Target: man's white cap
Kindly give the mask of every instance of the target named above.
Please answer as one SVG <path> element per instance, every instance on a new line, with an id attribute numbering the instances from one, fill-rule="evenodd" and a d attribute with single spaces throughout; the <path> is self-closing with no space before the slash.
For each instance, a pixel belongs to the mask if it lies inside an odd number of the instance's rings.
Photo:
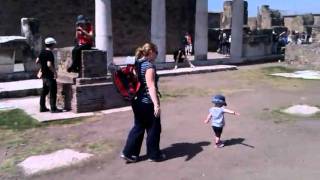
<path id="1" fill-rule="evenodd" d="M 49 38 L 46 38 L 44 42 L 46 42 L 44 43 L 48 45 L 51 44 L 56 44 L 57 43 L 55 39 L 51 37 L 47 37 Z"/>

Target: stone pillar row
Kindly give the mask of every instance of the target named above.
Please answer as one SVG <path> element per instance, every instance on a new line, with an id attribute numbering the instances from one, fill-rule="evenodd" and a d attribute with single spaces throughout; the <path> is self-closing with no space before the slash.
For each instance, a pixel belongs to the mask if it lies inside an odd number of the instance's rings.
<path id="1" fill-rule="evenodd" d="M 111 0 L 95 0 L 95 12 L 96 38 L 95 37 L 96 44 L 96 48 L 103 51 L 107 51 L 107 64 L 111 63 L 113 58 L 113 49 L 112 26 L 112 19 Z M 152 0 L 151 30 L 151 41 L 157 45 L 159 54 L 158 55 L 157 62 L 165 62 L 166 52 L 166 0 Z M 196 0 L 196 16 L 195 39 L 194 45 L 195 53 L 195 60 L 207 60 L 208 44 L 208 0 Z"/>

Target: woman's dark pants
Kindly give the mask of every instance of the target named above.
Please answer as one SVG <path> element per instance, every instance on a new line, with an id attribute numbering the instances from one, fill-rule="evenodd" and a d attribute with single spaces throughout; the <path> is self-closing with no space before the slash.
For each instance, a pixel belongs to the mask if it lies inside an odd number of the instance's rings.
<path id="1" fill-rule="evenodd" d="M 154 115 L 154 108 L 153 104 L 148 104 L 140 102 L 136 100 L 132 102 L 132 107 L 134 114 L 134 126 L 129 133 L 127 141 L 123 151 L 123 154 L 128 157 L 135 156 L 139 156 L 141 147 L 143 140 L 145 130 L 147 133 L 146 145 L 147 147 L 147 156 L 151 159 L 155 159 L 159 158 L 160 154 L 160 148 L 159 148 L 161 128 L 160 117 L 156 118 Z"/>

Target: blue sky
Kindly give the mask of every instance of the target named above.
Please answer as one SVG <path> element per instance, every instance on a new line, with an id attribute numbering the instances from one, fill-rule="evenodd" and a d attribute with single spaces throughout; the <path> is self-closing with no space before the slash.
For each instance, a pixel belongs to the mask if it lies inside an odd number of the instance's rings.
<path id="1" fill-rule="evenodd" d="M 257 7 L 262 5 L 265 4 L 270 5 L 271 10 L 272 9 L 276 9 L 281 10 L 287 13 L 287 14 L 302 13 L 316 13 L 320 14 L 320 0 L 248 0 L 249 8 L 249 16 L 256 16 L 257 12 Z M 223 4 L 224 0 L 208 0 L 208 7 L 209 11 L 218 12 L 222 11 L 223 9 Z"/>

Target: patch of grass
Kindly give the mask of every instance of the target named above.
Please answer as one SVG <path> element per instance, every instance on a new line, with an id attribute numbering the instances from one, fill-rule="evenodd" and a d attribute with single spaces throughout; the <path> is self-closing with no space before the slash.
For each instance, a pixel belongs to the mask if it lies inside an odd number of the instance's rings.
<path id="1" fill-rule="evenodd" d="M 313 115 L 309 116 L 302 116 L 290 114 L 283 112 L 283 109 L 287 109 L 285 108 L 281 108 L 279 109 L 271 110 L 267 112 L 263 112 L 262 115 L 263 118 L 262 119 L 268 120 L 272 120 L 273 122 L 277 124 L 281 123 L 285 123 L 298 121 L 305 120 L 315 120 L 315 119 L 319 120 L 320 118 L 320 113 L 317 113 Z"/>
<path id="2" fill-rule="evenodd" d="M 9 173 L 11 174 L 15 174 L 16 170 L 15 167 L 17 163 L 15 158 L 7 158 L 9 159 L 5 159 L 0 165 L 0 176 L 1 178 L 1 174 Z"/>
<path id="3" fill-rule="evenodd" d="M 0 128 L 6 129 L 17 130 L 19 131 L 22 130 L 49 126 L 56 125 L 62 125 L 79 124 L 85 120 L 89 118 L 87 117 L 82 117 L 69 119 L 65 119 L 40 123 L 40 122 L 30 116 L 20 109 L 15 109 L 11 110 L 5 111 L 0 111 Z"/>
<path id="4" fill-rule="evenodd" d="M 36 120 L 34 119 L 30 116 L 26 114 L 23 110 L 19 109 L 15 109 L 11 110 L 5 111 L 0 111 L 0 127 L 4 128 L 4 129 L 23 130 L 38 127 L 40 126 L 40 123 Z"/>
<path id="5" fill-rule="evenodd" d="M 265 67 L 261 68 L 261 71 L 265 74 L 267 75 L 277 73 L 291 73 L 297 70 L 297 69 L 292 68 L 288 67 L 280 66 L 272 66 L 270 67 Z"/>
<path id="6" fill-rule="evenodd" d="M 207 96 L 212 94 L 212 92 L 211 90 L 198 88 L 192 87 L 178 88 L 174 89 L 167 87 L 163 87 L 161 92 L 162 94 L 162 98 L 161 98 L 163 101 L 172 99 L 177 98 L 185 97 L 188 96 L 193 95 L 191 96 L 196 96 L 200 97 Z"/>
<path id="7" fill-rule="evenodd" d="M 271 66 L 269 67 L 265 67 L 258 69 L 252 69 L 240 70 L 232 74 L 233 78 L 240 80 L 241 80 L 241 84 L 239 85 L 243 88 L 246 87 L 246 88 L 250 87 L 255 86 L 258 84 L 261 84 L 265 86 L 271 86 L 274 88 L 287 91 L 291 91 L 300 90 L 306 87 L 310 83 L 309 79 L 308 81 L 302 79 L 286 78 L 282 77 L 272 76 L 269 74 L 278 73 L 287 73 L 296 71 L 297 69 L 292 68 L 283 66 Z"/>
<path id="8" fill-rule="evenodd" d="M 88 151 L 95 154 L 98 154 L 111 152 L 114 147 L 115 146 L 111 143 L 107 141 L 103 140 L 100 141 L 91 143 L 90 143 L 86 145 Z"/>
<path id="9" fill-rule="evenodd" d="M 64 119 L 52 121 L 43 122 L 42 125 L 44 126 L 59 125 L 72 125 L 70 124 L 74 125 L 79 124 L 83 122 L 89 118 L 90 117 L 77 117 L 79 118 Z"/>

